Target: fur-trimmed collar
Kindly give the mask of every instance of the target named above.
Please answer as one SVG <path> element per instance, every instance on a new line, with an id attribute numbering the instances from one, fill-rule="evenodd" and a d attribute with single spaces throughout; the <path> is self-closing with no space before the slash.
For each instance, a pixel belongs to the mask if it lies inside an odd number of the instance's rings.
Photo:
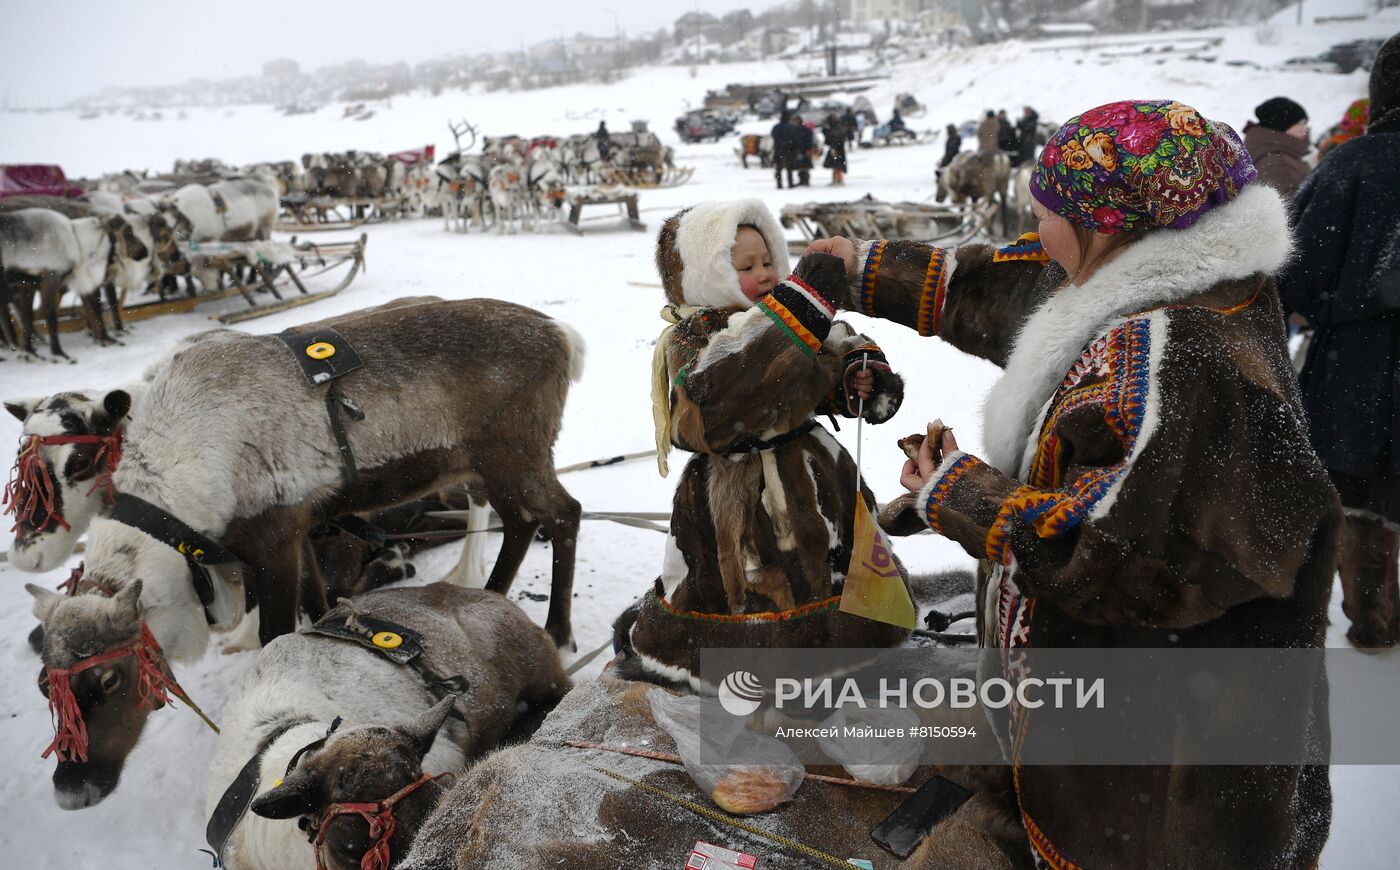
<path id="1" fill-rule="evenodd" d="M 1286 208 L 1278 194 L 1261 184 L 1252 184 L 1228 204 L 1212 210 L 1188 229 L 1161 229 L 1125 249 L 1081 286 L 1066 284 L 1031 314 L 1019 332 L 1002 376 L 989 392 L 983 407 L 983 437 L 989 463 L 1019 480 L 1037 433 L 1032 431 L 1042 410 L 1085 347 L 1123 317 L 1181 301 L 1210 289 L 1214 284 L 1259 273 L 1272 274 L 1285 264 L 1291 250 Z"/>
<path id="2" fill-rule="evenodd" d="M 774 272 L 785 278 L 790 270 L 786 242 L 779 224 L 765 204 L 757 199 L 738 200 L 701 203 L 681 214 L 675 236 L 676 249 L 683 266 L 681 285 L 685 304 L 704 307 L 751 307 L 753 303 L 742 294 L 731 256 L 738 227 L 747 223 L 757 227 L 768 248 Z"/>

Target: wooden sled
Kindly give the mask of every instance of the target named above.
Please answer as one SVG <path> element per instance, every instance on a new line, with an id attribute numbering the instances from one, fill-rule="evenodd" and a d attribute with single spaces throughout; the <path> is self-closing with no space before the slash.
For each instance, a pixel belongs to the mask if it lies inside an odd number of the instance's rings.
<path id="1" fill-rule="evenodd" d="M 947 247 L 965 243 L 986 230 L 986 216 L 971 204 L 888 203 L 867 197 L 860 200 L 848 202 L 812 203 L 784 206 L 780 217 L 783 227 L 799 229 L 804 239 L 790 244 L 802 251 L 811 240 L 841 236 L 860 238 L 910 239 L 935 243 Z"/>
<path id="2" fill-rule="evenodd" d="M 181 248 L 185 254 L 198 256 L 211 268 L 217 269 L 233 286 L 204 291 L 192 296 L 180 295 L 127 305 L 125 292 L 119 300 L 123 323 L 132 323 L 168 314 L 190 313 L 202 305 L 240 295 L 249 303 L 249 309 L 210 317 L 224 324 L 236 323 L 276 313 L 336 295 L 347 287 L 364 267 L 364 255 L 367 236 L 363 234 L 356 240 L 321 244 L 292 240 L 288 246 L 293 252 L 292 258 L 284 262 L 268 262 L 259 260 L 254 243 L 208 243 Z M 59 332 L 74 332 L 84 329 L 87 324 L 80 306 L 66 306 L 59 311 Z M 350 266 L 334 287 L 313 293 L 308 290 L 305 282 L 341 268 Z M 277 301 L 270 304 L 258 304 L 254 289 L 272 294 Z M 301 295 L 283 300 L 282 291 L 294 287 Z M 256 275 L 257 279 L 245 284 L 242 273 Z M 38 321 L 36 332 L 43 333 L 43 323 Z"/>
<path id="3" fill-rule="evenodd" d="M 600 169 L 599 173 L 605 183 L 621 186 L 642 189 L 656 189 L 676 187 L 687 183 L 695 172 L 695 167 L 669 167 L 663 168 L 643 166 L 639 167 L 612 167 Z"/>
<path id="4" fill-rule="evenodd" d="M 646 224 L 639 219 L 638 193 L 621 188 L 594 187 L 582 191 L 570 193 L 566 198 L 569 205 L 569 210 L 564 226 L 573 233 L 582 235 L 581 220 L 581 213 L 584 207 L 602 205 L 617 205 L 619 212 L 630 228 L 639 231 L 647 230 Z"/>

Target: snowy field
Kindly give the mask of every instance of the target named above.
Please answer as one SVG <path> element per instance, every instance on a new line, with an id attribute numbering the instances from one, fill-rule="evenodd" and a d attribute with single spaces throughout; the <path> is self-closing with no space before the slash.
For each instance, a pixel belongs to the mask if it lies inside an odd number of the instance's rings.
<path id="1" fill-rule="evenodd" d="M 648 233 L 629 232 L 604 209 L 586 212 L 582 238 L 559 230 L 512 236 L 444 233 L 441 220 L 410 220 L 368 227 L 367 271 L 337 298 L 248 324 L 251 331 L 268 333 L 410 294 L 504 298 L 535 307 L 578 328 L 589 344 L 586 374 L 570 396 L 556 457 L 560 465 L 649 448 L 653 444 L 647 379 L 662 297 L 652 261 L 655 231 L 669 213 L 701 200 L 759 196 L 776 212 L 785 203 L 860 197 L 918 201 L 930 197 L 941 144 L 853 152 L 847 188 L 825 188 L 828 173 L 817 171 L 811 190 L 775 191 L 767 171 L 739 168 L 732 139 L 696 147 L 675 143 L 670 120 L 710 89 L 735 81 L 784 79 L 793 73 L 785 64 L 753 64 L 721 67 L 643 69 L 613 87 L 579 86 L 532 92 L 396 98 L 365 123 L 340 119 L 341 106 L 286 119 L 267 106 L 165 113 L 162 123 L 111 115 L 82 122 L 71 112 L 0 114 L 0 162 L 58 162 L 73 176 L 144 167 L 165 171 L 175 158 L 216 156 L 231 163 L 298 158 L 304 152 L 357 148 L 390 152 L 436 142 L 440 156 L 452 148 L 446 122 L 467 117 L 487 134 L 562 134 L 592 130 L 603 117 L 615 131 L 642 117 L 676 149 L 676 163 L 697 167 L 690 184 L 640 197 Z M 24 641 L 33 624 L 23 581 L 57 584 L 72 565 L 37 578 L 0 566 L 0 650 L 0 742 L 8 751 L 0 765 L 0 867 L 196 868 L 209 866 L 203 847 L 205 777 L 214 737 L 186 710 L 154 714 L 116 792 L 98 807 L 67 815 L 51 800 L 51 762 L 37 757 L 52 733 L 43 699 L 34 686 L 39 664 Z M 1365 74 L 1345 76 L 1266 69 L 1272 63 L 1360 36 L 1383 36 L 1400 30 L 1400 9 L 1368 21 L 1294 28 L 1290 11 L 1268 29 L 1226 29 L 1217 62 L 1143 58 L 1103 61 L 1095 51 L 1040 51 L 1019 43 L 954 51 L 903 66 L 870 97 L 883 114 L 897 91 L 913 92 L 930 110 L 910 126 L 937 128 L 1004 106 L 1015 116 L 1028 101 L 1049 121 L 1112 99 L 1172 97 L 1240 128 L 1257 102 L 1282 93 L 1308 108 L 1315 132 L 1333 124 L 1349 101 L 1365 93 Z M 897 326 L 851 317 L 880 343 L 909 384 L 904 409 L 894 423 L 865 432 L 865 472 L 882 501 L 899 494 L 897 439 L 937 416 L 957 428 L 963 446 L 978 452 L 980 405 L 997 369 Z M 76 333 L 65 344 L 77 365 L 0 363 L 0 398 L 31 397 L 61 390 L 114 388 L 137 378 L 143 366 L 173 341 L 212 326 L 207 316 L 244 306 L 235 299 L 137 324 L 121 347 L 99 348 Z M 574 617 L 580 653 L 606 642 L 612 617 L 648 587 L 660 570 L 662 537 L 654 532 L 588 522 L 579 543 Z M 1393 822 L 1400 782 L 1391 768 L 1337 767 L 1335 819 L 1323 866 L 1332 870 L 1393 867 L 1400 839 Z M 672 486 L 646 461 L 570 474 L 562 480 L 587 510 L 669 510 Z M 183 686 L 215 719 L 253 653 L 221 655 L 216 641 L 201 662 L 177 670 Z M 957 546 L 927 535 L 897 542 L 900 554 L 915 572 L 972 564 Z M 540 622 L 547 606 L 526 596 L 548 593 L 549 548 L 536 544 L 511 593 Z M 420 580 L 437 579 L 455 563 L 458 545 L 424 553 L 416 559 Z M 1338 591 L 1329 643 L 1345 645 Z M 20 426 L 7 415 L 0 419 L 0 444 L 12 444 Z M 857 430 L 852 422 L 837 435 L 854 453 Z M 1231 59 L 1248 59 L 1266 68 L 1230 65 Z M 597 674 L 601 659 L 582 673 Z"/>

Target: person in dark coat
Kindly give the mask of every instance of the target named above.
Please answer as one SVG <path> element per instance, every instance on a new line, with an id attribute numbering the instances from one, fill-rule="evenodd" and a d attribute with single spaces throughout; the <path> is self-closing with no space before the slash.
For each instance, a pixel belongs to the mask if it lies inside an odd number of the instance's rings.
<path id="1" fill-rule="evenodd" d="M 1300 377 L 1312 442 L 1341 497 L 1348 516 L 1340 566 L 1344 611 L 1352 622 L 1347 639 L 1361 647 L 1392 646 L 1400 637 L 1400 591 L 1397 586 L 1400 510 L 1400 289 L 1400 127 L 1400 37 L 1391 36 L 1375 59 L 1370 82 L 1371 122 L 1366 134 L 1337 146 L 1303 184 L 1294 200 L 1295 257 L 1280 278 L 1284 303 L 1315 326 L 1315 333 Z"/>
<path id="2" fill-rule="evenodd" d="M 847 145 L 854 144 L 857 136 L 859 125 L 855 114 L 852 109 L 848 107 L 841 119 L 842 123 L 846 130 L 846 139 Z"/>
<path id="3" fill-rule="evenodd" d="M 778 122 L 771 129 L 770 134 L 773 140 L 773 165 L 778 190 L 783 188 L 783 174 L 786 170 L 788 188 L 795 186 L 793 177 L 794 163 L 793 157 L 794 137 L 790 113 L 783 111 Z"/>
<path id="4" fill-rule="evenodd" d="M 955 124 L 948 124 L 946 129 L 947 137 L 945 148 L 945 152 L 938 168 L 944 168 L 948 166 L 960 151 L 962 140 L 957 128 Z"/>
<path id="5" fill-rule="evenodd" d="M 1260 104 L 1255 110 L 1257 123 L 1247 124 L 1244 130 L 1244 142 L 1259 173 L 1259 179 L 1291 200 L 1311 170 L 1303 159 L 1310 149 L 1308 117 L 1302 106 L 1287 97 L 1275 97 Z"/>
<path id="6" fill-rule="evenodd" d="M 829 114 L 822 128 L 823 136 L 827 147 L 827 151 L 822 167 L 832 170 L 833 175 L 831 186 L 844 186 L 844 176 L 847 171 L 847 129 L 842 121 L 833 114 Z"/>
<path id="7" fill-rule="evenodd" d="M 611 149 L 610 134 L 606 126 L 605 121 L 601 121 L 595 134 L 601 158 L 605 161 L 608 159 Z"/>
<path id="8" fill-rule="evenodd" d="M 906 126 L 897 107 L 893 112 L 888 125 L 890 132 L 906 130 Z"/>
<path id="9" fill-rule="evenodd" d="M 1005 110 L 999 110 L 996 117 L 997 123 L 997 145 L 998 149 L 1009 154 L 1014 154 L 1017 149 L 1017 137 L 1016 130 L 1010 122 Z"/>
<path id="10" fill-rule="evenodd" d="M 1016 131 L 1017 139 L 1016 153 L 1012 161 L 1013 165 L 1028 165 L 1034 163 L 1037 142 L 1039 115 L 1031 106 L 1024 106 L 1023 114 L 1017 125 Z"/>
<path id="11" fill-rule="evenodd" d="M 798 181 L 796 186 L 810 186 L 810 171 L 813 167 L 812 158 L 812 152 L 815 146 L 815 139 L 812 129 L 805 124 L 801 116 L 794 114 L 790 123 L 791 131 L 791 142 L 792 168 L 798 171 Z M 789 188 L 794 186 L 789 179 Z"/>

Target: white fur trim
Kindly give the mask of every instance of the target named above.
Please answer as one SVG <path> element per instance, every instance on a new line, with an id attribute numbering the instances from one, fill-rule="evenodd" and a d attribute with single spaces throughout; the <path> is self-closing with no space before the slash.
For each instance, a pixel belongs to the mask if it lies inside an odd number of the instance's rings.
<path id="1" fill-rule="evenodd" d="M 944 456 L 943 460 L 935 471 L 917 493 L 916 504 L 922 520 L 928 525 L 928 506 L 935 488 L 951 468 L 953 464 L 966 455 L 964 451 L 958 450 Z"/>
<path id="2" fill-rule="evenodd" d="M 1127 248 L 1080 286 L 1065 285 L 1030 316 L 1017 336 L 1004 373 L 988 394 L 983 407 L 983 434 L 989 463 L 1019 480 L 1036 433 L 1035 421 L 1084 347 L 1124 316 L 1180 301 L 1207 290 L 1219 282 L 1279 270 L 1289 258 L 1290 246 L 1286 207 L 1276 192 L 1257 183 L 1245 189 L 1233 202 L 1211 211 L 1186 230 L 1162 229 Z"/>
<path id="3" fill-rule="evenodd" d="M 767 245 L 773 268 L 781 280 L 790 273 L 786 241 L 780 226 L 765 204 L 759 198 L 700 203 L 681 215 L 676 235 L 676 248 L 683 264 L 682 288 L 685 304 L 711 307 L 752 306 L 742 292 L 730 257 L 739 225 L 750 224 L 758 228 Z"/>

